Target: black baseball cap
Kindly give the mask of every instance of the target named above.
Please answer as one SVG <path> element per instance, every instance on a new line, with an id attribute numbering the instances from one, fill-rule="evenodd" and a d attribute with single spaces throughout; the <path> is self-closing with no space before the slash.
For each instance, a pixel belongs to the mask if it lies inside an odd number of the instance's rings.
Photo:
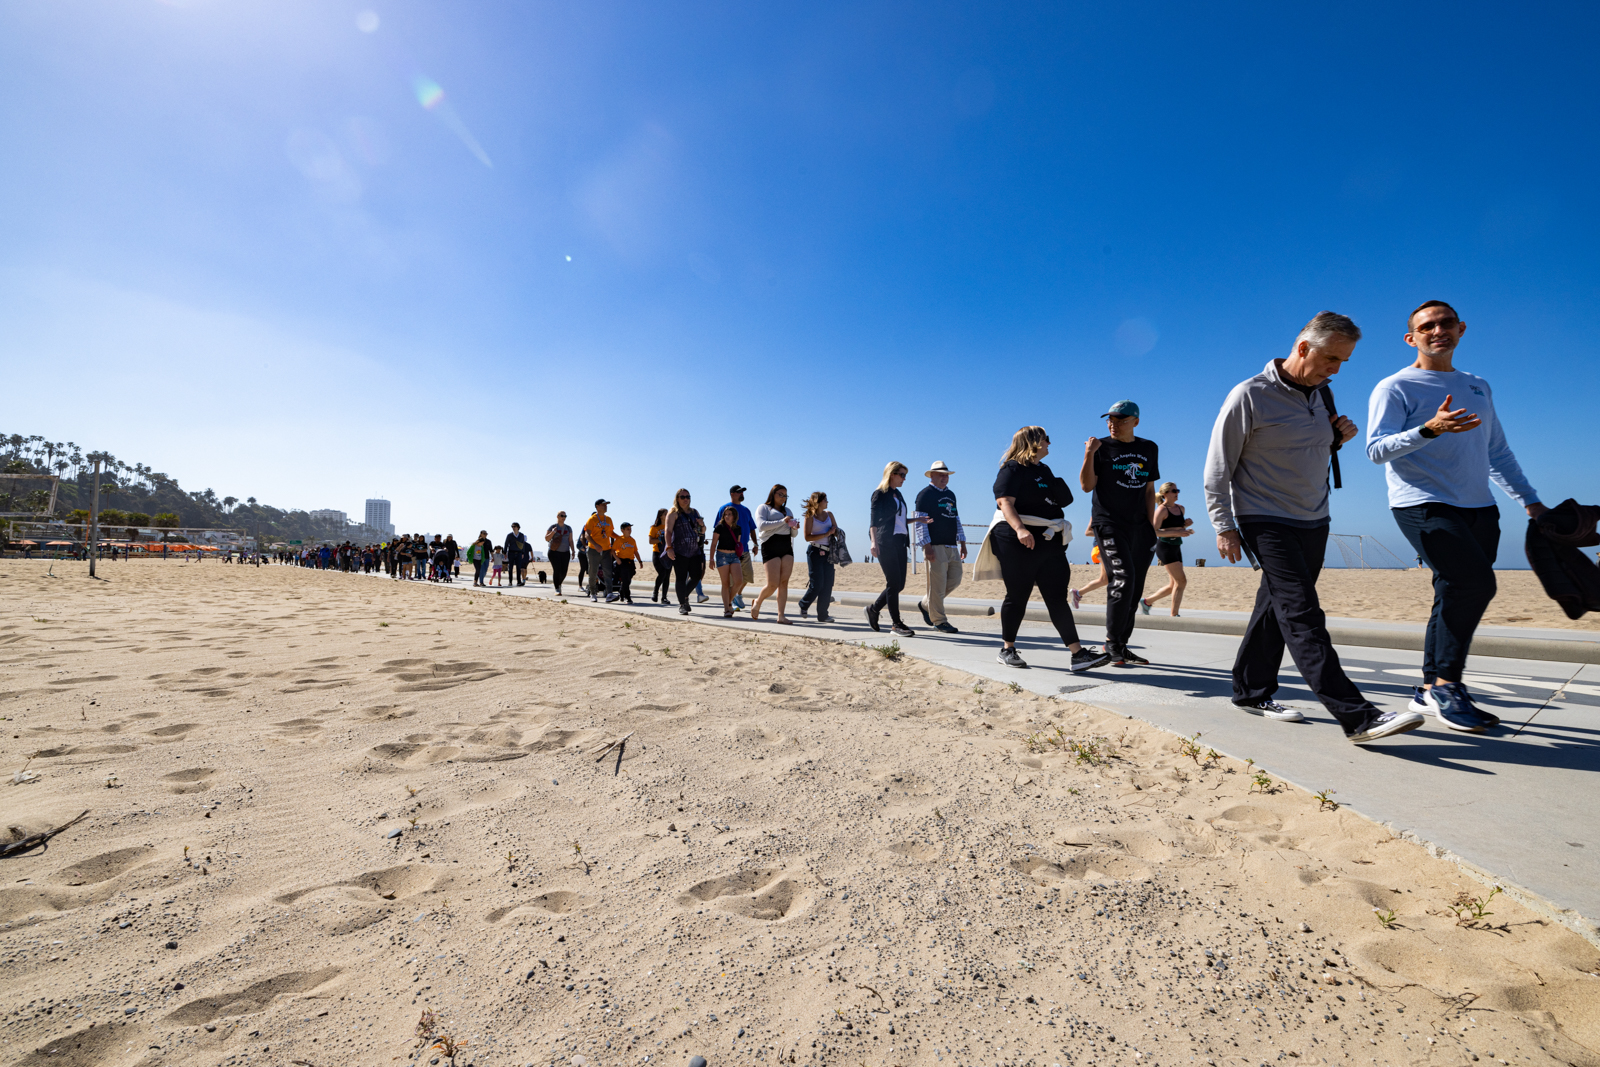
<path id="1" fill-rule="evenodd" d="M 734 485 L 729 489 L 730 496 L 734 493 L 741 493 L 747 491 L 746 487 L 738 485 Z"/>
<path id="2" fill-rule="evenodd" d="M 620 524 L 620 529 L 631 529 L 633 525 L 629 522 L 624 522 Z"/>
<path id="3" fill-rule="evenodd" d="M 598 499 L 594 502 L 595 506 L 605 505 L 609 505 L 610 501 L 603 499 Z"/>

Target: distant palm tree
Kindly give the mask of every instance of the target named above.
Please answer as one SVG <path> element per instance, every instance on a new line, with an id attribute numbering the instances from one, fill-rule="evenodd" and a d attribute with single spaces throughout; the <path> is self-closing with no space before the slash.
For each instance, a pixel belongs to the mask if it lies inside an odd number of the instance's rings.
<path id="1" fill-rule="evenodd" d="M 224 509 L 231 512 L 232 508 L 238 503 L 238 498 L 231 496 L 226 496 L 222 502 Z"/>
<path id="2" fill-rule="evenodd" d="M 255 507 L 257 503 L 257 499 L 252 496 L 252 497 L 247 498 L 247 502 L 251 507 Z"/>

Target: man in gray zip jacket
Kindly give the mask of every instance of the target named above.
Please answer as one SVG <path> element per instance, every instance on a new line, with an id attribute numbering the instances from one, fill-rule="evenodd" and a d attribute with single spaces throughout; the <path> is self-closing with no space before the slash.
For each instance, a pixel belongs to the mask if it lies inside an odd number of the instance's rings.
<path id="1" fill-rule="evenodd" d="M 1261 579 L 1255 604 L 1233 668 L 1233 702 L 1243 710 L 1281 721 L 1302 722 L 1304 715 L 1273 700 L 1285 645 L 1309 687 L 1355 743 L 1412 731 L 1424 718 L 1411 711 L 1383 712 L 1366 699 L 1343 671 L 1329 636 L 1316 590 L 1329 532 L 1328 467 L 1335 439 L 1346 442 L 1358 431 L 1348 418 L 1332 414 L 1326 383 L 1351 356 L 1362 332 L 1349 317 L 1324 310 L 1301 330 L 1288 357 L 1271 361 L 1261 373 L 1237 385 L 1228 396 L 1214 426 L 1207 457 L 1204 485 L 1209 516 L 1217 532 L 1218 551 L 1231 563 L 1241 559 L 1241 545 L 1261 567 Z"/>

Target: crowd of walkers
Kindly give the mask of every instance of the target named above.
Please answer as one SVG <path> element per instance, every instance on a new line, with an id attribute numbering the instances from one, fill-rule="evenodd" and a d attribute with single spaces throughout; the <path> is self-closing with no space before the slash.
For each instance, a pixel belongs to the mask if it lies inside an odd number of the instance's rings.
<path id="1" fill-rule="evenodd" d="M 1507 444 L 1486 380 L 1454 368 L 1453 353 L 1466 328 L 1449 304 L 1429 300 L 1410 315 L 1404 340 L 1417 351 L 1416 362 L 1379 382 L 1369 402 L 1368 458 L 1385 467 L 1390 504 L 1401 531 L 1434 575 L 1435 599 L 1426 635 L 1423 677 L 1407 709 L 1384 712 L 1367 699 L 1340 666 L 1316 591 L 1329 533 L 1331 488 L 1340 486 L 1339 451 L 1359 430 L 1335 405 L 1329 382 L 1352 356 L 1362 331 L 1344 314 L 1320 312 L 1298 333 L 1288 354 L 1232 388 L 1214 425 L 1203 472 L 1206 508 L 1224 560 L 1248 559 L 1261 575 L 1257 597 L 1233 665 L 1233 703 L 1242 710 L 1275 721 L 1303 722 L 1304 714 L 1275 700 L 1285 650 L 1307 685 L 1355 743 L 1413 731 L 1430 713 L 1451 730 L 1482 733 L 1500 721 L 1474 702 L 1462 679 L 1471 638 L 1494 592 L 1500 514 L 1488 487 L 1492 479 L 1533 519 L 1546 512 Z M 1158 445 L 1138 435 L 1140 408 L 1124 399 L 1105 411 L 1107 434 L 1086 440 L 1076 480 L 1090 498 L 1097 578 L 1073 589 L 1065 550 L 1073 531 L 1064 516 L 1074 492 L 1046 463 L 1052 440 L 1043 426 L 1022 426 L 1003 453 L 991 493 L 996 505 L 973 565 L 972 578 L 1003 583 L 998 661 L 1009 668 L 1028 669 L 1016 643 L 1028 602 L 1036 589 L 1075 673 L 1111 665 L 1134 669 L 1150 663 L 1129 646 L 1137 616 L 1167 598 L 1177 617 L 1185 590 L 1182 543 L 1196 533 L 1175 482 L 1161 480 Z M 852 559 L 826 493 L 810 492 L 795 515 L 785 485 L 773 485 L 753 513 L 745 504 L 747 488 L 736 483 L 708 521 L 683 488 L 657 513 L 646 537 L 654 573 L 650 600 L 691 614 L 709 565 L 720 583 L 722 617 L 759 620 L 770 603 L 774 622 L 791 626 L 787 587 L 798 552 L 806 555 L 807 587 L 798 604 L 798 618 L 832 622 L 834 572 Z M 900 610 L 911 550 L 927 563 L 926 591 L 916 605 L 931 631 L 955 636 L 944 601 L 961 583 L 969 548 L 947 464 L 934 461 L 911 505 L 902 491 L 911 468 L 893 460 L 870 495 L 869 553 L 881 564 L 885 587 L 863 611 L 870 630 L 914 637 Z M 592 600 L 629 602 L 641 555 L 630 523 L 615 524 L 602 497 L 576 534 L 562 511 L 543 534 L 556 594 L 561 594 L 575 559 L 580 589 Z M 326 546 L 292 556 L 301 565 L 451 582 L 461 555 L 453 538 L 416 536 L 376 547 Z M 484 530 L 465 552 L 476 583 L 525 585 L 532 551 L 516 523 L 498 546 Z M 1105 644 L 1097 649 L 1081 643 L 1073 614 L 1084 592 L 1106 588 Z M 1167 584 L 1147 597 L 1144 585 L 1153 560 L 1166 569 Z M 760 590 L 747 606 L 743 593 L 757 581 L 756 553 L 764 571 Z"/>

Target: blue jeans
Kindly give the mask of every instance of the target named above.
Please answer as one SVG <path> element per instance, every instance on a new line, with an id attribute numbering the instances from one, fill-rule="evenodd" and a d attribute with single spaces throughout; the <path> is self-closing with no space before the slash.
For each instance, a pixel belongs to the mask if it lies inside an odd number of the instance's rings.
<path id="1" fill-rule="evenodd" d="M 815 602 L 819 621 L 827 621 L 836 572 L 829 550 L 812 545 L 808 547 L 806 557 L 808 572 L 808 583 L 806 591 L 800 600 L 800 610 L 803 615 Z"/>
<path id="2" fill-rule="evenodd" d="M 1498 588 L 1493 569 L 1500 535 L 1498 507 L 1464 508 L 1437 502 L 1391 509 L 1403 534 L 1433 573 L 1434 600 L 1425 638 L 1423 677 L 1426 684 L 1434 684 L 1442 674 L 1446 681 L 1460 682 L 1475 630 Z"/>

